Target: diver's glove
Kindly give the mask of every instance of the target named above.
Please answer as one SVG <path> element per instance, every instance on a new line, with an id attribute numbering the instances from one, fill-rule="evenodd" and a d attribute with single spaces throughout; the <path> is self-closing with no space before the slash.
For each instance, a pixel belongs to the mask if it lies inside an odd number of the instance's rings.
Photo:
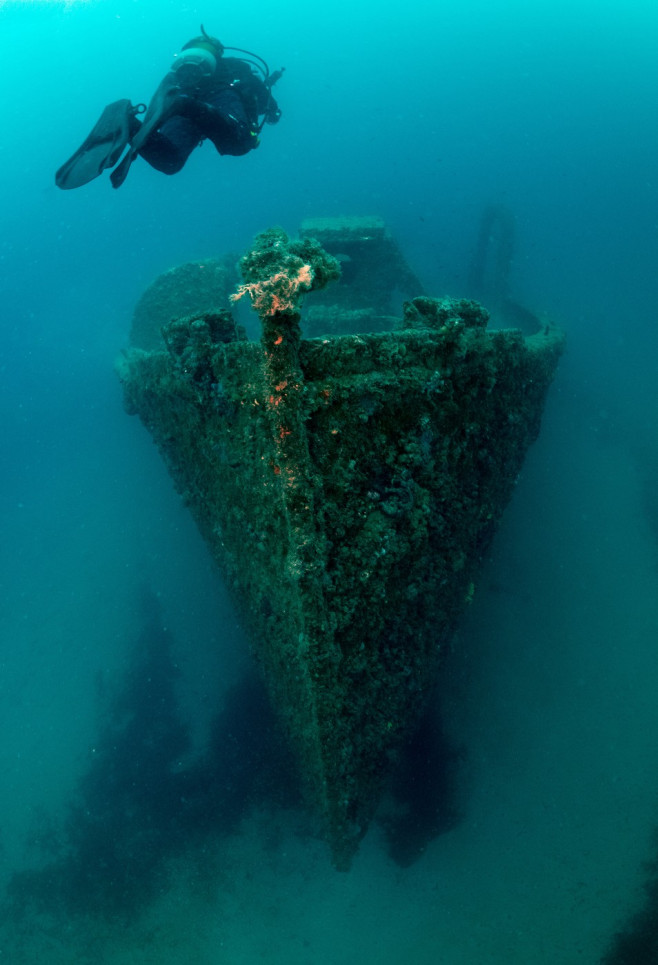
<path id="1" fill-rule="evenodd" d="M 282 112 L 276 104 L 271 104 L 268 108 L 264 116 L 265 120 L 268 124 L 276 124 L 280 120 Z"/>

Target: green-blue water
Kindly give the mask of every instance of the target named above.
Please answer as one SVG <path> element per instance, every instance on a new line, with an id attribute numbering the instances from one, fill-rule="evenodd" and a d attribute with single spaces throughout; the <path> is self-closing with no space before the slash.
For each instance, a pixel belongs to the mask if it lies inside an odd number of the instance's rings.
<path id="1" fill-rule="evenodd" d="M 0 508 L 0 958 L 13 964 L 358 965 L 571 965 L 598 962 L 643 903 L 658 825 L 658 392 L 656 385 L 658 274 L 658 12 L 651 2 L 430 2 L 236 5 L 231 9 L 149 0 L 0 3 L 0 79 L 4 96 L 0 141 L 0 417 L 2 421 Z M 510 281 L 515 299 L 565 326 L 569 341 L 545 416 L 442 678 L 437 705 L 457 762 L 448 775 L 458 817 L 407 866 L 395 862 L 375 821 L 349 874 L 336 873 L 291 791 L 273 774 L 269 713 L 244 677 L 251 665 L 245 639 L 211 561 L 146 432 L 124 413 L 112 361 L 126 342 L 135 300 L 158 273 L 184 261 L 245 250 L 258 230 L 279 224 L 292 234 L 308 215 L 375 214 L 384 218 L 429 293 L 463 296 L 482 210 L 502 204 L 515 218 L 516 248 Z M 146 102 L 180 47 L 202 23 L 227 44 L 250 49 L 287 71 L 275 90 L 284 115 L 248 157 L 219 157 L 207 143 L 170 179 L 138 160 L 118 192 L 105 176 L 74 192 L 57 191 L 53 173 L 82 141 L 105 104 L 120 97 Z M 649 937 L 626 962 L 658 962 Z"/>

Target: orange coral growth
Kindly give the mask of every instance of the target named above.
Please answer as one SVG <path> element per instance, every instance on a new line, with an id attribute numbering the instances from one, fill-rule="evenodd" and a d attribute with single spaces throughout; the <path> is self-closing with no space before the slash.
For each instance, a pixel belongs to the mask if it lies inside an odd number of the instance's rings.
<path id="1" fill-rule="evenodd" d="M 235 293 L 230 296 L 230 301 L 236 301 L 248 294 L 256 313 L 262 317 L 285 311 L 295 310 L 300 293 L 310 289 L 313 279 L 313 273 L 310 264 L 303 264 L 295 274 L 290 274 L 284 271 L 278 272 L 268 278 L 261 281 L 247 283 L 240 285 Z"/>

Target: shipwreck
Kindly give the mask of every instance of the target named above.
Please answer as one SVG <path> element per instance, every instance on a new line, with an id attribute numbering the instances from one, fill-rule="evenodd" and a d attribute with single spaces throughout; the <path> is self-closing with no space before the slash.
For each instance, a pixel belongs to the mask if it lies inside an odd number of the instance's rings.
<path id="1" fill-rule="evenodd" d="M 391 246 L 377 219 L 357 219 L 346 225 L 314 224 L 293 241 L 279 228 L 263 233 L 240 262 L 243 280 L 232 297 L 250 301 L 262 323 L 260 337 L 248 340 L 226 301 L 168 321 L 145 348 L 133 343 L 118 363 L 128 411 L 138 415 L 151 433 L 238 606 L 275 707 L 296 753 L 308 800 L 319 816 L 337 868 L 348 868 L 376 808 L 397 753 L 419 719 L 460 615 L 474 595 L 480 564 L 514 488 L 527 450 L 538 434 L 544 402 L 563 348 L 563 333 L 548 323 L 529 336 L 516 329 L 488 330 L 488 312 L 477 302 L 416 295 L 405 303 L 402 318 L 392 316 L 385 300 L 371 309 L 363 296 L 350 315 L 346 270 L 358 272 L 358 253 L 373 242 Z M 310 313 L 316 337 L 302 337 L 302 302 L 314 290 L 323 292 Z M 363 329 L 339 334 L 341 312 Z M 381 277 L 389 280 L 404 267 L 399 261 Z M 404 284 L 417 284 L 413 273 L 406 273 Z M 226 286 L 225 268 L 214 267 Z M 339 295 L 331 301 L 331 282 Z"/>

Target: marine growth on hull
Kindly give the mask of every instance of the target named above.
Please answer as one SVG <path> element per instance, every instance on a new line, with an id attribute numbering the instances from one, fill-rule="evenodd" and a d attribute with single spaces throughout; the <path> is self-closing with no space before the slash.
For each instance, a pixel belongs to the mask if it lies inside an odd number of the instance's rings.
<path id="1" fill-rule="evenodd" d="M 152 435 L 239 608 L 275 706 L 296 753 L 309 804 L 319 816 L 337 868 L 348 868 L 375 810 L 396 756 L 418 721 L 439 671 L 441 656 L 477 584 L 479 566 L 514 487 L 527 450 L 538 434 L 544 401 L 563 347 L 563 333 L 548 324 L 530 336 L 513 329 L 487 330 L 488 313 L 478 302 L 427 297 L 379 218 L 318 219 L 304 224 L 297 240 L 274 228 L 260 235 L 240 263 L 241 285 L 229 264 L 213 263 L 212 274 L 184 265 L 143 298 L 134 341 L 118 363 L 128 412 L 138 414 Z M 248 340 L 233 318 L 232 301 L 249 301 L 261 321 L 260 339 Z M 399 319 L 390 314 L 393 289 L 412 295 Z M 150 332 L 148 307 L 164 303 L 167 322 L 153 308 Z M 308 297 L 308 320 L 302 320 L 302 302 Z M 203 300 L 194 300 L 203 279 Z"/>

